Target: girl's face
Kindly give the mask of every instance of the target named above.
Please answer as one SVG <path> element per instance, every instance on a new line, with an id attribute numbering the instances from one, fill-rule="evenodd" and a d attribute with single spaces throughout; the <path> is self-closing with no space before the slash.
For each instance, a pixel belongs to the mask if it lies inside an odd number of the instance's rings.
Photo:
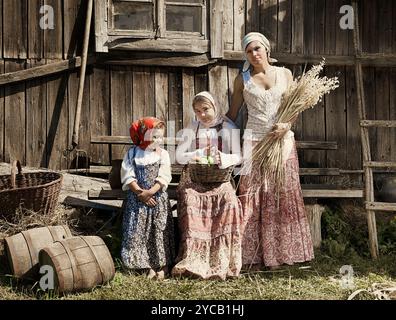
<path id="1" fill-rule="evenodd" d="M 149 130 L 147 131 L 146 135 L 148 134 L 147 140 L 145 141 L 152 141 L 152 142 L 147 148 L 147 149 L 151 150 L 155 149 L 162 144 L 164 137 L 164 128 L 153 128 L 155 129 Z"/>
<path id="2" fill-rule="evenodd" d="M 248 60 L 250 64 L 254 66 L 259 65 L 266 61 L 267 61 L 267 53 L 265 47 L 258 41 L 252 41 L 246 48 L 245 52 Z"/>
<path id="3" fill-rule="evenodd" d="M 211 103 L 203 101 L 199 101 L 194 104 L 193 108 L 196 116 L 198 120 L 204 124 L 209 124 L 214 120 L 215 116 L 215 110 L 212 105 Z"/>

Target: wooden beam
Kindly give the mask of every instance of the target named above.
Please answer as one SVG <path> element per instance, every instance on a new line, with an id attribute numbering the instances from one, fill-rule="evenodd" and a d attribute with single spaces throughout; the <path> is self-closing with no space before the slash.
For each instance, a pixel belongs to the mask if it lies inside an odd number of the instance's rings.
<path id="1" fill-rule="evenodd" d="M 376 66 L 380 67 L 391 66 L 396 66 L 396 54 L 370 54 L 366 53 L 356 56 L 318 54 L 308 54 L 286 53 L 278 53 L 274 52 L 270 55 L 277 59 L 280 64 L 302 64 L 306 63 L 311 64 L 318 64 L 324 57 L 327 66 L 355 66 L 355 61 L 359 61 L 363 66 Z M 243 51 L 234 51 L 226 50 L 224 53 L 224 60 L 237 61 L 243 61 Z"/>
<path id="2" fill-rule="evenodd" d="M 372 168 L 396 168 L 396 162 L 387 162 L 371 161 L 367 161 L 363 163 L 363 167 Z"/>
<path id="3" fill-rule="evenodd" d="M 337 142 L 333 141 L 296 141 L 296 145 L 298 149 L 304 149 L 323 150 L 337 150 L 338 146 L 337 147 Z"/>
<path id="4" fill-rule="evenodd" d="M 337 150 L 337 142 L 331 141 L 296 141 L 297 148 L 302 149 L 307 149 L 328 150 Z M 133 144 L 129 136 L 91 136 L 91 143 L 98 144 L 128 144 L 132 145 Z M 176 143 L 175 138 L 164 138 L 164 144 L 169 145 L 175 145 Z"/>
<path id="5" fill-rule="evenodd" d="M 395 128 L 396 126 L 396 121 L 388 120 L 362 120 L 361 119 L 360 124 L 362 127 L 378 127 Z"/>
<path id="6" fill-rule="evenodd" d="M 300 175 L 309 176 L 336 176 L 340 175 L 340 171 L 339 168 L 300 168 L 299 173 Z"/>
<path id="7" fill-rule="evenodd" d="M 301 185 L 302 189 L 303 197 L 306 198 L 362 198 L 363 196 L 363 190 L 347 189 L 342 190 L 326 189 L 310 189 L 304 188 L 307 186 L 305 185 Z"/>
<path id="8" fill-rule="evenodd" d="M 70 206 L 79 207 L 86 207 L 90 208 L 95 209 L 110 211 L 117 211 L 121 209 L 121 208 L 116 206 L 99 203 L 82 199 L 74 197 L 69 196 L 64 199 L 63 203 Z M 91 200 L 93 199 L 88 199 Z"/>
<path id="9" fill-rule="evenodd" d="M 178 56 L 156 57 L 152 57 L 148 56 L 139 58 L 131 58 L 127 60 L 121 59 L 111 59 L 102 61 L 103 64 L 112 65 L 131 65 L 154 66 L 171 66 L 186 67 L 190 68 L 200 67 L 214 63 L 218 60 L 214 59 L 211 59 L 208 54 L 199 54 L 201 55 L 187 56 Z"/>
<path id="10" fill-rule="evenodd" d="M 366 202 L 366 208 L 367 210 L 378 211 L 387 211 L 396 212 L 396 203 L 375 202 Z"/>
<path id="11" fill-rule="evenodd" d="M 138 39 L 140 40 L 132 39 L 120 39 L 112 41 L 109 36 L 109 50 L 126 50 L 153 51 L 176 52 L 180 52 L 205 53 L 209 52 L 209 40 L 191 39 Z"/>
<path id="12" fill-rule="evenodd" d="M 0 85 L 7 85 L 18 82 L 32 79 L 58 73 L 80 67 L 81 65 L 81 57 L 76 57 L 68 60 L 47 64 L 23 70 L 1 74 L 0 77 Z M 87 64 L 91 64 L 95 61 L 94 57 L 90 57 L 87 62 Z"/>
<path id="13" fill-rule="evenodd" d="M 88 199 L 91 200 L 122 200 L 126 199 L 127 194 L 128 193 L 121 190 L 123 189 L 103 189 L 101 190 L 89 190 L 88 193 Z M 170 199 L 177 199 L 177 192 L 176 194 L 177 183 L 169 183 L 167 191 Z"/>
<path id="14" fill-rule="evenodd" d="M 350 190 L 318 189 L 302 189 L 304 199 L 305 198 L 363 198 L 363 190 Z M 88 195 L 88 200 L 122 200 L 126 198 L 126 193 L 119 189 L 112 190 L 89 190 Z M 168 192 L 171 199 L 177 199 L 177 195 L 175 191 L 178 183 L 171 183 L 168 188 Z"/>

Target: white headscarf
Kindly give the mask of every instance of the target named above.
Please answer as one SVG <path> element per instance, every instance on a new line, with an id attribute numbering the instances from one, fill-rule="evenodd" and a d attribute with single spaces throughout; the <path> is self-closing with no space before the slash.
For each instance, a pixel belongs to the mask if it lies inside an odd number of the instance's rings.
<path id="1" fill-rule="evenodd" d="M 214 98 L 210 92 L 206 91 L 199 92 L 201 93 L 196 94 L 193 100 L 193 102 L 196 98 L 201 96 L 202 97 L 206 98 L 211 103 L 213 108 L 215 112 L 215 116 L 213 120 L 208 126 L 211 127 L 216 125 L 222 121 L 223 119 L 223 118 L 217 105 Z"/>
<path id="2" fill-rule="evenodd" d="M 256 41 L 260 42 L 265 48 L 267 52 L 268 60 L 268 62 L 272 63 L 273 62 L 277 62 L 277 60 L 270 57 L 271 47 L 269 40 L 262 34 L 257 32 L 251 32 L 247 34 L 246 34 L 242 40 L 242 47 L 244 51 L 244 57 L 245 61 L 243 67 L 243 72 L 247 71 L 250 67 L 250 64 L 247 58 L 246 51 L 247 46 L 251 43 L 251 42 Z"/>

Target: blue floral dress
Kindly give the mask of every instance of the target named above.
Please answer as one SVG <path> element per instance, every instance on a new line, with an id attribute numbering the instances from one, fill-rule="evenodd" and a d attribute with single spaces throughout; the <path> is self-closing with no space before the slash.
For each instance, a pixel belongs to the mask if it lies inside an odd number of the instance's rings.
<path id="1" fill-rule="evenodd" d="M 174 231 L 172 214 L 167 192 L 160 190 L 154 196 L 158 206 L 152 208 L 139 201 L 137 195 L 130 190 L 128 190 L 123 219 L 121 257 L 124 264 L 127 268 L 134 269 L 157 269 L 166 266 L 172 265 L 175 255 Z M 137 165 L 134 159 L 129 159 L 134 168 L 136 174 L 137 184 L 144 189 L 150 189 L 156 182 L 155 180 L 158 176 L 160 161 L 147 165 Z"/>

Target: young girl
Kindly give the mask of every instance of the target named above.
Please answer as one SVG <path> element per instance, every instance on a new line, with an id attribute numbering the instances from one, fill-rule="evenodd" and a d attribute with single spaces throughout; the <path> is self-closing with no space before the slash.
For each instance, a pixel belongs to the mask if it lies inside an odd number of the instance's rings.
<path id="1" fill-rule="evenodd" d="M 122 261 L 127 268 L 134 269 L 148 269 L 148 278 L 154 278 L 163 279 L 167 272 L 167 268 L 172 264 L 174 257 L 174 240 L 172 215 L 166 190 L 171 180 L 171 171 L 170 160 L 168 152 L 158 146 L 163 138 L 165 126 L 164 122 L 152 117 L 139 119 L 133 123 L 130 129 L 131 138 L 134 144 L 125 155 L 121 169 L 121 181 L 123 185 L 122 189 L 128 192 L 123 220 L 123 234 L 121 254 Z"/>
<path id="2" fill-rule="evenodd" d="M 187 166 L 183 172 L 178 189 L 178 217 L 181 236 L 180 248 L 176 266 L 172 270 L 172 275 L 188 275 L 207 279 L 212 278 L 223 279 L 238 276 L 241 268 L 241 225 L 242 209 L 234 188 L 230 182 L 215 184 L 196 183 L 191 181 Z M 232 124 L 221 116 L 212 95 L 208 92 L 200 92 L 193 100 L 193 108 L 198 120 L 183 130 L 182 137 L 183 141 L 176 150 L 176 160 L 183 165 L 194 159 L 206 155 L 209 150 L 221 169 L 240 163 L 240 156 L 239 133 Z"/>

